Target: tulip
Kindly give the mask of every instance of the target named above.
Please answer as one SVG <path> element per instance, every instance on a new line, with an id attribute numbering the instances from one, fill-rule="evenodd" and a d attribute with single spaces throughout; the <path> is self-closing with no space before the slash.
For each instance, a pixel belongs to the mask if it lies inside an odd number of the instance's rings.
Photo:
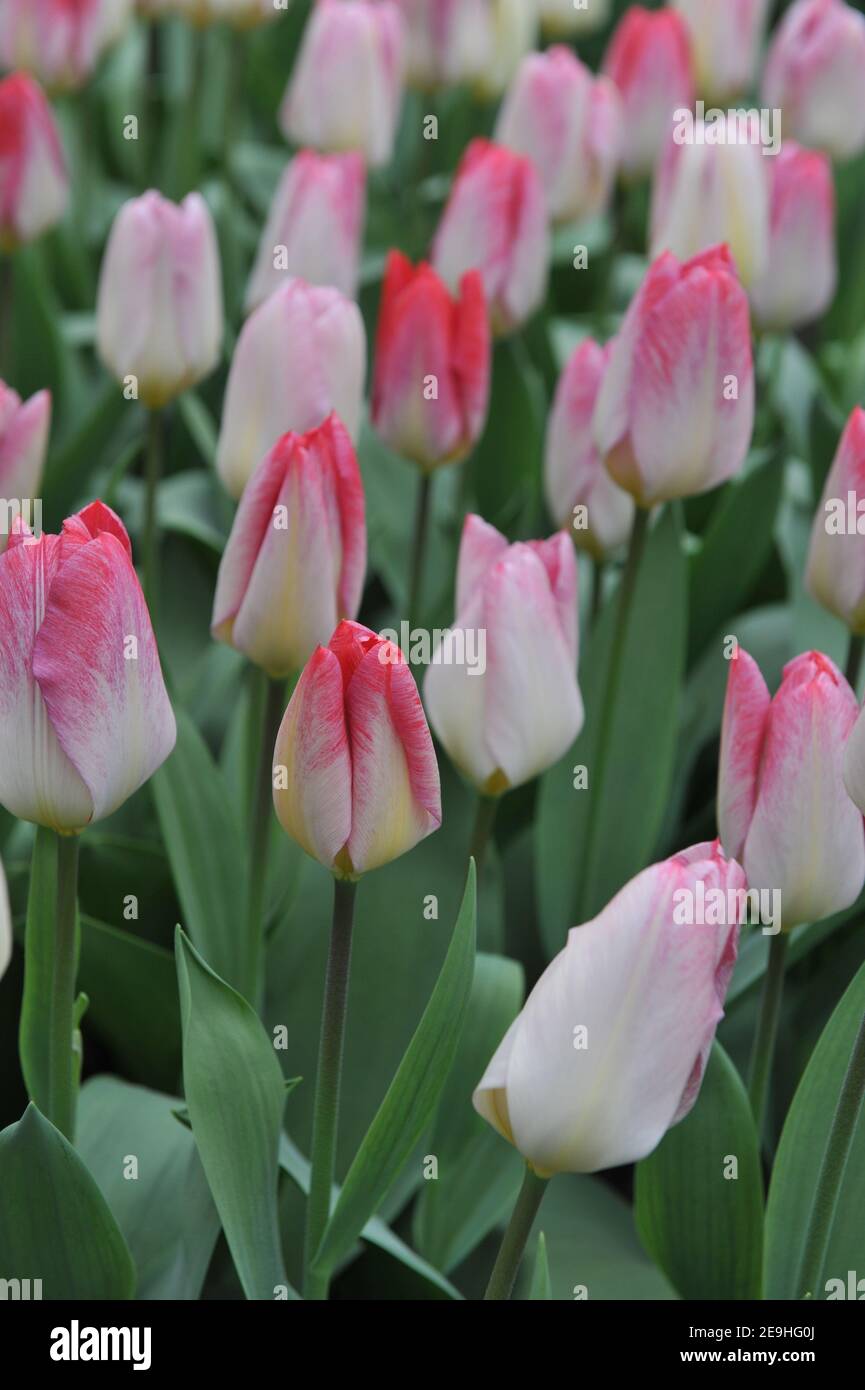
<path id="1" fill-rule="evenodd" d="M 629 308 L 614 344 L 594 415 L 596 440 L 613 479 L 647 509 L 659 501 L 700 494 L 731 478 L 743 464 L 749 447 L 754 419 L 754 379 L 748 304 L 727 249 L 719 246 L 682 265 L 670 252 L 655 260 Z"/>
<path id="2" fill-rule="evenodd" d="M 13 250 L 17 245 L 31 241 L 60 220 L 65 210 L 68 197 L 68 176 L 57 130 L 49 107 L 38 85 L 24 73 L 16 73 L 0 81 L 0 252 Z"/>
<path id="3" fill-rule="evenodd" d="M 38 499 L 46 454 L 51 414 L 51 394 L 45 390 L 38 392 L 24 404 L 14 390 L 0 380 L 0 489 L 5 513 L 0 519 L 0 554 L 6 549 L 11 521 L 16 514 L 30 510 L 30 504 Z"/>
<path id="4" fill-rule="evenodd" d="M 351 298 L 356 296 L 366 200 L 364 164 L 358 154 L 319 155 L 312 151 L 302 151 L 288 164 L 277 188 L 262 236 L 246 295 L 246 312 L 256 307 L 289 276 L 302 278 L 311 284 L 330 286 Z"/>
<path id="5" fill-rule="evenodd" d="M 123 383 L 134 377 L 139 398 L 155 410 L 210 373 L 219 360 L 223 329 L 223 313 L 219 258 L 214 228 L 207 205 L 198 193 L 189 194 L 179 206 L 154 190 L 123 204 L 112 225 L 101 268 L 97 301 L 97 343 L 104 364 Z"/>
<path id="6" fill-rule="evenodd" d="M 820 504 L 815 515 L 811 537 L 806 576 L 807 589 L 816 600 L 842 620 L 856 636 L 865 636 L 865 550 L 859 528 L 860 506 L 865 500 L 865 410 L 857 406 L 849 418 L 824 486 Z M 852 526 L 850 515 L 852 501 Z"/>
<path id="7" fill-rule="evenodd" d="M 743 285 L 749 287 L 766 269 L 769 256 L 769 167 L 776 157 L 765 156 L 756 140 L 760 132 L 750 119 L 743 127 L 735 119 L 724 117 L 708 126 L 696 121 L 693 142 L 679 144 L 674 134 L 668 140 L 653 187 L 651 250 L 652 259 L 666 249 L 684 260 L 720 243 L 728 244 Z M 718 136 L 720 143 L 702 143 L 709 133 Z"/>
<path id="8" fill-rule="evenodd" d="M 464 525 L 458 561 L 455 633 L 485 633 L 486 651 L 485 669 L 434 661 L 426 673 L 424 695 L 432 727 L 453 761 L 483 796 L 495 796 L 526 782 L 557 762 L 575 739 L 583 723 L 584 711 L 576 676 L 578 651 L 576 558 L 572 544 L 562 532 L 545 541 L 509 545 L 505 537 L 478 516 L 469 515 Z"/>
<path id="9" fill-rule="evenodd" d="M 433 242 L 433 267 L 455 293 L 465 272 L 480 269 L 495 331 L 502 334 L 522 325 L 539 306 L 545 295 L 550 249 L 545 200 L 539 175 L 530 160 L 483 138 L 470 143 L 459 165 L 451 193 Z"/>
<path id="10" fill-rule="evenodd" d="M 180 13 L 192 23 L 200 27 L 215 23 L 226 22 L 238 29 L 246 29 L 261 25 L 277 17 L 279 10 L 273 0 L 170 0 L 163 8 L 172 8 Z"/>
<path id="11" fill-rule="evenodd" d="M 489 25 L 490 0 L 399 0 L 406 31 L 407 67 L 408 80 L 413 85 L 425 90 L 455 85 L 480 78 L 490 50 Z"/>
<path id="12" fill-rule="evenodd" d="M 861 813 L 865 814 L 865 719 L 860 711 L 847 743 L 844 759 L 843 773 L 845 787 L 852 801 Z"/>
<path id="13" fill-rule="evenodd" d="M 740 647 L 730 666 L 722 729 L 718 789 L 718 823 L 726 853 L 741 860 L 751 889 L 780 891 L 783 930 L 821 919 L 852 905 L 865 883 L 865 834 L 862 817 L 848 798 L 841 775 L 845 746 L 858 714 L 857 701 L 844 676 L 828 658 L 817 652 L 803 653 L 785 667 L 781 687 L 772 700 L 757 663 Z"/>
<path id="14" fill-rule="evenodd" d="M 593 216 L 607 205 L 620 156 L 622 141 L 621 104 L 616 87 L 605 77 L 596 78 L 568 48 L 560 45 L 526 57 L 500 111 L 495 136 L 498 143 L 532 159 L 541 176 L 550 216 L 557 221 L 570 221 Z"/>
<path id="15" fill-rule="evenodd" d="M 540 15 L 542 27 L 546 33 L 555 36 L 582 36 L 590 34 L 603 27 L 609 20 L 611 9 L 611 0 L 581 0 L 577 3 L 573 0 L 539 0 Z"/>
<path id="16" fill-rule="evenodd" d="M 634 505 L 631 496 L 615 484 L 604 466 L 594 440 L 593 419 L 597 398 L 612 348 L 612 342 L 603 347 L 587 339 L 572 354 L 558 382 L 547 428 L 545 456 L 545 490 L 550 513 L 558 526 L 570 528 L 575 543 L 599 559 L 628 540 L 633 525 Z"/>
<path id="17" fill-rule="evenodd" d="M 50 89 L 68 90 L 80 87 L 94 72 L 104 52 L 122 36 L 132 19 L 132 0 L 4 0 L 0 13 L 0 60 L 3 66 L 28 70 Z"/>
<path id="18" fill-rule="evenodd" d="M 853 157 L 865 147 L 865 17 L 841 0 L 797 0 L 784 14 L 770 45 L 763 80 L 763 104 L 782 109 L 785 134 L 840 161 Z"/>
<path id="19" fill-rule="evenodd" d="M 673 7 L 684 17 L 689 32 L 697 78 L 698 95 L 707 101 L 728 102 L 750 89 L 755 77 L 766 28 L 770 0 L 725 0 L 720 4 L 715 0 L 672 0 Z"/>
<path id="20" fill-rule="evenodd" d="M 786 141 L 777 157 L 767 160 L 770 185 L 769 257 L 763 273 L 751 287 L 751 302 L 755 319 L 761 327 L 781 331 L 797 328 L 820 318 L 833 300 L 837 282 L 835 238 L 835 193 L 831 166 L 826 156 Z"/>
<path id="21" fill-rule="evenodd" d="M 285 432 L 303 434 L 319 425 L 335 410 L 354 439 L 359 429 L 366 361 L 365 331 L 358 306 L 333 289 L 311 286 L 300 280 L 288 280 L 250 315 L 239 335 L 228 378 L 217 450 L 217 470 L 231 496 L 238 499 L 257 465 Z"/>
<path id="22" fill-rule="evenodd" d="M 318 0 L 305 31 L 293 73 L 280 110 L 280 125 L 287 139 L 328 152 L 361 151 L 371 168 L 388 164 L 393 151 L 402 97 L 404 72 L 404 27 L 398 6 L 390 0 Z"/>
<path id="23" fill-rule="evenodd" d="M 546 969 L 496 1051 L 472 1098 L 476 1110 L 495 1130 L 516 1147 L 540 1177 L 562 1172 L 591 1173 L 641 1160 L 653 1151 L 668 1130 L 686 1116 L 696 1101 L 736 957 L 745 877 L 736 861 L 724 857 L 717 842 L 697 845 L 643 871 L 623 888 L 595 919 L 570 930 L 566 945 Z M 723 917 L 720 925 L 683 925 L 685 904 L 706 902 L 705 918 Z M 709 913 L 709 903 L 724 906 Z"/>
<path id="24" fill-rule="evenodd" d="M 354 621 L 341 621 L 326 647 L 319 646 L 308 661 L 281 723 L 274 755 L 274 805 L 283 828 L 309 854 L 342 879 L 353 879 L 402 855 L 441 825 L 441 811 L 438 769 L 427 722 L 411 672 L 398 648 Z"/>
<path id="25" fill-rule="evenodd" d="M 342 617 L 355 618 L 360 605 L 366 561 L 366 531 L 363 487 L 352 441 L 335 413 L 320 426 L 304 435 L 286 433 L 258 465 L 242 497 L 220 566 L 214 604 L 212 630 L 214 637 L 231 645 L 276 678 L 300 670 L 318 645 L 326 642 Z"/>
<path id="26" fill-rule="evenodd" d="M 623 169 L 631 178 L 649 175 L 666 143 L 676 109 L 692 107 L 694 100 L 694 84 L 690 44 L 687 28 L 680 14 L 667 8 L 649 12 L 640 6 L 633 6 L 626 11 L 614 33 L 603 63 L 603 71 L 614 81 L 623 99 L 625 137 L 622 156 Z"/>
<path id="27" fill-rule="evenodd" d="M 175 721 L 165 688 L 147 607 L 132 562 L 130 540 L 119 518 L 99 501 L 64 521 L 62 534 L 34 537 L 20 518 L 15 524 L 8 548 L 0 558 L 0 802 L 13 814 L 68 835 L 113 813 L 167 759 L 175 742 Z"/>
<path id="28" fill-rule="evenodd" d="M 513 78 L 522 60 L 534 46 L 538 25 L 538 16 L 535 0 L 496 0 L 486 0 L 484 32 L 484 59 L 482 68 L 475 85 L 479 95 L 486 100 L 496 99 L 504 92 Z"/>
<path id="29" fill-rule="evenodd" d="M 427 470 L 464 457 L 479 439 L 486 421 L 491 371 L 490 338 L 482 280 L 476 270 L 462 277 L 458 298 L 452 298 L 439 276 L 424 262 L 415 269 L 401 252 L 391 251 L 387 261 L 379 318 L 372 400 L 372 423 L 390 448 Z"/>

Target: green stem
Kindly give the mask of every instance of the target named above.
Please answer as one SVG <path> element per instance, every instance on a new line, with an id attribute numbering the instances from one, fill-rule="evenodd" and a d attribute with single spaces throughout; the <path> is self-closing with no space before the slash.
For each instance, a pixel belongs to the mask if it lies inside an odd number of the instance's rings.
<path id="1" fill-rule="evenodd" d="M 73 1046 L 76 960 L 76 907 L 78 860 L 78 836 L 57 835 L 57 890 L 51 1004 L 48 1046 L 48 1117 L 55 1126 L 70 1142 L 74 1142 L 76 1100 L 75 1073 Z"/>
<path id="2" fill-rule="evenodd" d="M 425 553 L 429 529 L 430 502 L 432 477 L 431 473 L 423 473 L 420 479 L 411 560 L 408 605 L 407 614 L 410 624 L 417 620 L 421 593 Z"/>
<path id="3" fill-rule="evenodd" d="M 605 568 L 604 559 L 597 557 L 593 557 L 592 564 L 592 582 L 590 616 L 590 630 L 594 631 L 602 609 L 604 572 Z"/>
<path id="4" fill-rule="evenodd" d="M 484 1297 L 486 1301 L 510 1299 L 513 1288 L 529 1235 L 547 1187 L 547 1180 L 540 1178 L 527 1166 L 521 1189 L 504 1236 Z"/>
<path id="5" fill-rule="evenodd" d="M 865 649 L 865 637 L 851 632 L 845 673 L 848 681 L 854 692 L 858 694 L 858 689 L 863 653 Z"/>
<path id="6" fill-rule="evenodd" d="M 150 611 L 151 619 L 155 627 L 158 602 L 157 579 L 159 540 L 157 514 L 158 489 L 162 471 L 162 418 L 160 410 L 151 410 L 148 414 L 148 432 L 146 462 L 146 484 L 143 559 L 143 590 Z"/>
<path id="7" fill-rule="evenodd" d="M 476 815 L 471 838 L 469 854 L 475 861 L 478 879 L 481 875 L 487 846 L 491 835 L 499 804 L 499 798 L 479 795 L 477 804 Z"/>
<path id="8" fill-rule="evenodd" d="M 13 262 L 11 253 L 0 251 L 0 377 L 6 378 L 9 374 L 8 349 L 11 338 L 11 328 L 14 292 Z"/>
<path id="9" fill-rule="evenodd" d="M 797 1298 L 814 1297 L 825 1259 L 837 1207 L 838 1199 L 865 1095 L 865 1016 L 859 1027 L 837 1103 L 821 1165 L 800 1267 Z"/>
<path id="10" fill-rule="evenodd" d="M 245 996 L 255 1009 L 260 1009 L 264 984 L 262 968 L 268 851 L 272 811 L 272 774 L 274 747 L 284 708 L 284 682 L 270 678 L 256 667 L 254 674 L 256 690 L 260 693 L 254 704 L 254 713 L 258 714 L 258 745 L 255 751 L 255 772 L 249 809 L 249 842 L 246 944 Z"/>
<path id="11" fill-rule="evenodd" d="M 788 938 L 787 934 L 779 933 L 772 938 L 761 1000 L 759 1018 L 752 1051 L 750 1067 L 749 1094 L 758 1136 L 762 1140 L 767 1098 L 780 1016 Z"/>
<path id="12" fill-rule="evenodd" d="M 329 1218 L 331 1197 L 335 1176 L 339 1102 L 351 955 L 351 945 L 356 883 L 335 879 L 333 918 L 324 997 L 313 1118 L 311 1183 L 307 1209 L 305 1248 L 305 1298 L 321 1302 L 328 1297 L 330 1272 L 314 1270 L 313 1262 Z"/>

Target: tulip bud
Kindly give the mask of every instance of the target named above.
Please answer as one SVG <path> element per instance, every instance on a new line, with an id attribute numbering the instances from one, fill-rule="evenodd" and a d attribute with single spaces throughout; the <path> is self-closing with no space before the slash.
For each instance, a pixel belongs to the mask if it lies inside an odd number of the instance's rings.
<path id="1" fill-rule="evenodd" d="M 280 11 L 273 0 L 169 0 L 169 7 L 179 12 L 194 25 L 202 27 L 215 23 L 225 22 L 238 29 L 247 29 L 259 26 L 275 18 Z"/>
<path id="2" fill-rule="evenodd" d="M 487 416 L 491 368 L 490 336 L 482 280 L 477 270 L 463 275 L 457 299 L 452 298 L 439 276 L 424 262 L 415 269 L 401 252 L 392 251 L 388 257 L 379 317 L 372 402 L 372 424 L 390 448 L 427 470 L 463 458 L 480 438 Z"/>
<path id="3" fill-rule="evenodd" d="M 425 90 L 454 85 L 480 78 L 490 46 L 489 33 L 489 0 L 398 0 L 406 31 L 408 81 L 413 85 Z"/>
<path id="4" fill-rule="evenodd" d="M 267 296 L 284 283 L 286 276 L 301 278 L 311 284 L 333 287 L 352 299 L 356 295 L 366 199 L 364 164 L 359 154 L 319 155 L 312 151 L 302 151 L 288 164 L 278 186 L 262 236 L 246 294 L 246 312 L 260 305 Z"/>
<path id="5" fill-rule="evenodd" d="M 211 629 L 214 637 L 231 645 L 276 678 L 299 671 L 319 644 L 327 641 L 342 618 L 356 616 L 361 600 L 366 561 L 366 531 L 363 487 L 353 445 L 342 423 L 334 413 L 321 426 L 304 435 L 286 433 L 256 468 L 242 496 L 219 569 Z"/>
<path id="6" fill-rule="evenodd" d="M 133 566 L 129 538 L 119 518 L 99 501 L 64 521 L 62 534 L 34 537 L 19 517 L 0 563 L 0 802 L 14 815 L 64 833 L 76 833 L 113 812 L 163 764 L 174 746 L 176 731 L 147 607 Z"/>
<path id="7" fill-rule="evenodd" d="M 456 620 L 451 630 L 456 636 L 455 650 L 468 650 L 469 639 L 484 635 L 486 658 L 483 667 L 434 660 L 425 677 L 424 693 L 431 725 L 454 763 L 483 795 L 496 795 L 525 783 L 557 762 L 576 738 L 585 716 L 576 677 L 578 646 L 577 566 L 573 546 L 562 532 L 545 541 L 509 545 L 505 537 L 477 516 L 469 515 L 464 524 L 457 571 Z"/>
<path id="8" fill-rule="evenodd" d="M 342 621 L 326 647 L 318 647 L 307 664 L 286 711 L 277 738 L 274 759 L 274 804 L 282 827 L 309 854 L 341 878 L 355 878 L 402 855 L 439 827 L 441 820 L 439 774 L 431 738 L 415 683 L 400 649 L 355 622 Z"/>
<path id="9" fill-rule="evenodd" d="M 783 15 L 770 45 L 763 80 L 763 103 L 782 110 L 785 134 L 838 160 L 850 159 L 865 147 L 865 16 L 840 0 L 797 0 Z"/>
<path id="10" fill-rule="evenodd" d="M 829 659 L 816 651 L 803 654 L 785 666 L 781 687 L 772 700 L 757 664 L 741 647 L 730 663 L 722 729 L 718 786 L 718 823 L 726 853 L 742 860 L 750 889 L 780 891 L 783 930 L 822 919 L 851 905 L 865 884 L 865 833 L 862 819 L 846 793 L 842 777 L 844 748 L 859 712 L 856 699 L 843 675 Z"/>
<path id="11" fill-rule="evenodd" d="M 310 286 L 301 280 L 287 280 L 249 316 L 239 335 L 228 376 L 216 460 L 217 471 L 229 493 L 237 500 L 258 464 L 284 433 L 303 434 L 319 425 L 335 410 L 354 439 L 359 429 L 366 361 L 365 331 L 358 306 L 334 289 Z"/>
<path id="12" fill-rule="evenodd" d="M 547 429 L 545 457 L 545 491 L 550 513 L 558 526 L 568 528 L 576 545 L 600 558 L 626 541 L 633 526 L 634 504 L 630 495 L 615 484 L 605 468 L 594 439 L 593 420 L 597 398 L 612 348 L 612 342 L 603 347 L 587 339 L 572 354 L 558 382 Z"/>
<path id="13" fill-rule="evenodd" d="M 806 575 L 806 587 L 814 598 L 843 621 L 855 635 L 865 636 L 865 548 L 858 528 L 860 503 L 865 502 L 865 410 L 857 406 L 850 416 L 826 480 L 813 524 Z"/>
<path id="14" fill-rule="evenodd" d="M 219 360 L 223 330 L 223 313 L 219 258 L 214 226 L 205 201 L 195 192 L 178 205 L 151 191 L 124 204 L 114 219 L 101 267 L 97 301 L 97 341 L 101 359 L 120 382 L 135 378 L 138 396 L 150 408 L 157 409 L 210 373 Z"/>
<path id="15" fill-rule="evenodd" d="M 672 498 L 698 495 L 731 478 L 744 463 L 752 436 L 755 392 L 748 305 L 727 247 L 716 247 L 682 265 L 668 252 L 653 263 L 630 306 L 614 344 L 597 402 L 594 435 L 612 477 L 644 508 Z"/>
<path id="16" fill-rule="evenodd" d="M 759 129 L 750 117 L 742 126 L 736 117 L 721 117 L 709 128 L 700 121 L 694 122 L 693 139 L 680 144 L 676 130 L 669 138 L 653 185 L 651 224 L 651 258 L 667 249 L 683 260 L 725 242 L 733 255 L 742 284 L 748 287 L 767 269 L 769 246 L 769 175 L 766 167 L 775 159 L 764 155 L 758 141 Z M 708 143 L 705 138 L 710 132 L 719 143 Z"/>
<path id="17" fill-rule="evenodd" d="M 59 221 L 65 211 L 68 197 L 68 177 L 58 134 L 51 111 L 38 85 L 23 73 L 17 73 L 0 80 L 0 252 L 13 250 L 17 245 L 29 242 Z"/>
<path id="18" fill-rule="evenodd" d="M 633 6 L 626 11 L 614 32 L 603 63 L 603 71 L 614 81 L 623 99 L 625 135 L 622 156 L 623 169 L 631 178 L 649 175 L 666 143 L 676 109 L 693 107 L 694 84 L 689 37 L 684 21 L 675 11 L 665 8 L 650 12 L 639 6 Z"/>
<path id="19" fill-rule="evenodd" d="M 50 426 L 51 410 L 51 395 L 47 390 L 39 391 L 24 404 L 15 391 L 0 380 L 0 495 L 0 555 L 6 549 L 12 521 L 16 515 L 29 510 L 29 505 L 39 497 Z"/>
<path id="20" fill-rule="evenodd" d="M 21 68 L 34 74 L 40 82 L 53 90 L 76 89 L 85 83 L 93 73 L 105 51 L 122 36 L 132 19 L 132 0 L 56 0 L 4 0 L 0 10 L 0 63 L 7 68 Z"/>
<path id="21" fill-rule="evenodd" d="M 565 36 L 581 36 L 588 35 L 603 27 L 609 20 L 611 9 L 611 0 L 539 0 L 540 15 L 542 27 L 545 33 L 554 37 Z"/>
<path id="22" fill-rule="evenodd" d="M 616 87 L 605 77 L 596 78 L 567 47 L 560 45 L 526 57 L 500 110 L 495 136 L 498 143 L 532 159 L 541 177 L 550 216 L 557 221 L 571 221 L 593 216 L 607 206 L 622 146 L 621 102 Z"/>
<path id="23" fill-rule="evenodd" d="M 536 0 L 494 0 L 486 0 L 485 11 L 483 64 L 475 85 L 479 96 L 488 100 L 498 98 L 505 90 L 514 76 L 522 60 L 534 47 L 538 26 Z"/>
<path id="24" fill-rule="evenodd" d="M 820 318 L 834 298 L 837 281 L 835 238 L 835 193 L 831 166 L 826 156 L 803 148 L 791 141 L 784 144 L 779 155 L 768 160 L 770 202 L 769 253 L 763 273 L 751 287 L 751 301 L 754 319 L 761 328 L 782 331 L 797 328 Z"/>
<path id="25" fill-rule="evenodd" d="M 750 90 L 755 78 L 768 18 L 769 0 L 711 0 L 672 0 L 673 7 L 684 17 L 689 32 L 697 78 L 698 95 L 706 101 L 727 102 Z"/>
<path id="26" fill-rule="evenodd" d="M 433 267 L 455 293 L 466 271 L 480 269 L 495 332 L 504 333 L 522 325 L 539 306 L 545 295 L 550 248 L 545 201 L 540 178 L 531 160 L 484 139 L 476 139 L 470 144 L 461 161 L 433 243 Z"/>
<path id="27" fill-rule="evenodd" d="M 639 1161 L 653 1151 L 668 1130 L 686 1116 L 696 1101 L 735 962 L 746 880 L 738 863 L 725 859 L 717 842 L 701 844 L 645 870 L 623 888 L 594 920 L 570 930 L 566 945 L 546 969 L 494 1055 L 472 1098 L 476 1111 L 544 1177 L 560 1172 L 590 1173 Z M 704 904 L 705 925 L 692 909 Z"/>
<path id="28" fill-rule="evenodd" d="M 398 6 L 389 0 L 317 0 L 305 31 L 292 76 L 280 109 L 280 126 L 288 140 L 328 152 L 360 151 L 371 167 L 381 167 L 391 160 L 403 93 L 404 67 L 404 28 Z"/>

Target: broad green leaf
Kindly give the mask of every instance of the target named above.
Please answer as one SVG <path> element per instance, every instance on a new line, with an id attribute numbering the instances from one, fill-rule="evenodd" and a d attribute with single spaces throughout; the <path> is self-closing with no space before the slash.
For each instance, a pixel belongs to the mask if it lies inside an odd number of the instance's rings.
<path id="1" fill-rule="evenodd" d="M 485 431 L 472 457 L 465 466 L 478 511 L 500 529 L 508 529 L 525 513 L 534 520 L 539 506 L 542 450 L 547 404 L 541 376 L 530 360 L 524 344 L 518 335 L 498 342 L 494 350 L 490 407 Z"/>
<path id="2" fill-rule="evenodd" d="M 185 1094 L 195 1140 L 239 1278 L 248 1299 L 273 1300 L 276 1288 L 288 1286 L 281 1253 L 277 1202 L 278 1148 L 285 1098 L 284 1078 L 271 1043 L 256 1013 L 242 997 L 214 973 L 178 927 L 175 946 L 183 1028 L 183 1069 Z"/>
<path id="3" fill-rule="evenodd" d="M 100 1191 L 77 1152 L 31 1102 L 21 1119 L 0 1132 L 0 1266 L 6 1279 L 41 1280 L 43 1300 L 102 1300 L 131 1299 L 135 1288 L 135 1271 L 127 1245 Z"/>
<path id="4" fill-rule="evenodd" d="M 653 1153 L 637 1165 L 635 1180 L 635 1217 L 646 1248 L 684 1299 L 759 1300 L 762 1257 L 763 1203 L 759 1148 L 748 1098 L 738 1073 L 718 1043 L 714 1044 L 698 1100 L 688 1116 L 670 1130 Z"/>
<path id="5" fill-rule="evenodd" d="M 552 1299 L 552 1289 L 545 1235 L 542 1230 L 538 1238 L 535 1259 L 535 1264 L 529 1296 L 530 1301 L 544 1301 Z"/>
<path id="6" fill-rule="evenodd" d="M 34 841 L 27 909 L 24 986 L 19 1027 L 19 1052 L 22 1070 L 29 1097 L 46 1114 L 50 1107 L 48 1081 L 48 1049 L 53 976 L 53 933 L 56 910 L 57 876 L 57 846 L 55 833 L 43 827 L 37 827 Z"/>

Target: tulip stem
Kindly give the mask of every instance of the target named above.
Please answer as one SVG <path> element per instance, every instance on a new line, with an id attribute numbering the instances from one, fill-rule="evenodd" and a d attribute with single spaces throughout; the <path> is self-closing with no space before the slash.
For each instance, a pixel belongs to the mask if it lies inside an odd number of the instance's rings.
<path id="1" fill-rule="evenodd" d="M 356 883 L 335 879 L 333 918 L 326 978 L 314 1103 L 311 1157 L 312 1165 L 306 1224 L 304 1296 L 310 1300 L 322 1301 L 328 1298 L 330 1271 L 313 1269 L 313 1262 L 329 1219 L 332 1190 L 335 1176 L 340 1088 L 347 1007 Z"/>
<path id="2" fill-rule="evenodd" d="M 143 591 L 150 611 L 151 619 L 155 628 L 157 601 L 157 572 L 159 543 L 157 513 L 158 489 L 162 471 L 162 416 L 158 409 L 148 411 L 148 433 L 146 459 L 146 479 L 143 560 Z"/>
<path id="3" fill-rule="evenodd" d="M 273 799 L 273 764 L 274 748 L 284 708 L 284 683 L 268 677 L 264 672 L 255 667 L 253 671 L 254 682 L 252 691 L 253 717 L 257 722 L 257 746 L 252 755 L 255 759 L 255 770 L 249 809 L 249 845 L 247 897 L 245 996 L 255 1009 L 260 1009 L 263 989 L 262 967 L 268 855 Z"/>
<path id="4" fill-rule="evenodd" d="M 411 558 L 407 616 L 411 625 L 418 619 L 418 606 L 420 602 L 425 554 L 429 528 L 431 486 L 432 478 L 431 473 L 423 473 L 420 478 Z"/>
<path id="5" fill-rule="evenodd" d="M 478 800 L 469 853 L 469 858 L 474 858 L 478 877 L 481 875 L 487 846 L 491 835 L 499 804 L 499 798 L 480 795 Z"/>
<path id="6" fill-rule="evenodd" d="M 762 1140 L 768 1092 L 780 1016 L 788 938 L 787 934 L 779 933 L 772 938 L 761 1000 L 759 1019 L 750 1062 L 749 1094 L 759 1141 Z"/>
<path id="7" fill-rule="evenodd" d="M 594 557 L 592 563 L 592 582 L 590 616 L 590 630 L 594 631 L 603 606 L 603 587 L 605 566 L 602 558 Z"/>
<path id="8" fill-rule="evenodd" d="M 51 1001 L 48 1046 L 48 1117 L 54 1125 L 70 1142 L 74 1143 L 76 1071 L 73 1052 L 75 980 L 77 966 L 76 911 L 78 860 L 78 835 L 56 835 L 57 849 L 57 880 L 54 948 L 52 966 Z"/>
<path id="9" fill-rule="evenodd" d="M 11 335 L 11 325 L 14 293 L 13 264 L 11 254 L 0 252 L 0 376 L 5 377 L 10 374 L 7 359 L 7 353 Z"/>
<path id="10" fill-rule="evenodd" d="M 527 1165 L 523 1182 L 497 1257 L 484 1297 L 485 1301 L 510 1299 L 519 1268 L 531 1230 L 547 1187 L 547 1180 L 540 1177 Z"/>
<path id="11" fill-rule="evenodd" d="M 800 1268 L 797 1298 L 815 1297 L 837 1208 L 837 1204 L 865 1094 L 865 1016 L 863 1016 L 855 1040 L 833 1118 L 822 1160 L 811 1211 Z"/>
<path id="12" fill-rule="evenodd" d="M 846 677 L 854 693 L 858 695 L 858 689 L 863 653 L 865 649 L 865 637 L 851 632 L 846 665 Z"/>

